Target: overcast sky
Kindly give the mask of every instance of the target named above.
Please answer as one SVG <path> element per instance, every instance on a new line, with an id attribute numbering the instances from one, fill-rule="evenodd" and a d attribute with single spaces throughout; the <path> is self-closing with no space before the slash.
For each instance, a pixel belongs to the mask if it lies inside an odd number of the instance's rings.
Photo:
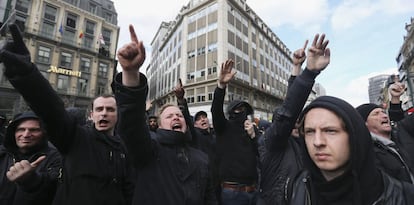
<path id="1" fill-rule="evenodd" d="M 325 33 L 330 41 L 329 46 L 331 50 L 331 63 L 316 80 L 325 87 L 327 94 L 342 98 L 356 106 L 362 103 L 368 102 L 368 78 L 376 75 L 398 73 L 396 59 L 399 50 L 403 42 L 403 38 L 406 34 L 405 25 L 410 22 L 410 18 L 414 17 L 414 0 L 247 0 L 246 2 L 265 23 L 288 47 L 292 52 L 303 45 L 306 39 L 312 40 L 315 33 Z M 142 4 L 128 0 L 113 0 L 118 14 L 118 24 L 121 28 L 118 49 L 129 41 L 128 25 L 133 24 L 138 36 L 143 41 L 147 49 L 147 56 L 146 65 L 150 60 L 150 44 L 161 22 L 174 20 L 180 9 L 190 1 L 186 0 L 157 0 L 147 1 Z"/>

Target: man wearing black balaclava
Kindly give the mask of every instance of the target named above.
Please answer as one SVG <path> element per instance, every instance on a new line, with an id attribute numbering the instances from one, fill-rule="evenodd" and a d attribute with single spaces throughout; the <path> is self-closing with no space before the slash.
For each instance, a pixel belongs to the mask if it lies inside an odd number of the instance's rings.
<path id="1" fill-rule="evenodd" d="M 234 76 L 235 72 L 232 68 L 234 64 L 233 60 L 228 60 L 222 64 L 218 82 L 218 86 L 215 90 L 211 109 L 213 124 L 216 134 L 216 143 L 218 160 L 219 174 L 219 178 L 221 182 L 222 189 L 221 196 L 221 201 L 223 205 L 229 205 L 233 204 L 242 205 L 251 205 L 256 203 L 257 194 L 256 185 L 258 176 L 257 169 L 257 155 L 258 157 L 257 145 L 258 129 L 254 126 L 252 121 L 248 120 L 248 116 L 253 115 L 253 108 L 247 102 L 238 100 L 231 102 L 227 107 L 228 120 L 226 119 L 223 109 L 226 86 Z"/>

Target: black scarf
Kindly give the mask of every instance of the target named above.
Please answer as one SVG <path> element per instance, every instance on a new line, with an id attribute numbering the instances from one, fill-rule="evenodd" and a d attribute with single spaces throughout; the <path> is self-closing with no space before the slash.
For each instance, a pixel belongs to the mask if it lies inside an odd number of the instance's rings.
<path id="1" fill-rule="evenodd" d="M 247 112 L 245 111 L 241 111 L 243 112 L 236 113 L 233 111 L 229 113 L 229 120 L 234 122 L 242 124 L 244 127 L 244 121 L 247 120 Z"/>
<path id="2" fill-rule="evenodd" d="M 347 172 L 340 176 L 330 181 L 322 180 L 314 180 L 313 187 L 313 194 L 318 196 L 313 198 L 316 200 L 313 204 L 324 205 L 330 205 L 335 204 L 339 205 L 352 204 L 353 202 L 353 196 L 352 192 L 353 186 L 353 178 L 351 172 L 347 171 Z"/>

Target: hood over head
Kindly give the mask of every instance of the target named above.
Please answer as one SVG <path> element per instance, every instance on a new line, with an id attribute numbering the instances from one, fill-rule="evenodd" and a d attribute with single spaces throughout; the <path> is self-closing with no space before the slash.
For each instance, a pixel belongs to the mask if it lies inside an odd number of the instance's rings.
<path id="1" fill-rule="evenodd" d="M 376 198 L 382 191 L 382 178 L 374 163 L 375 156 L 374 154 L 373 145 L 370 133 L 365 125 L 365 122 L 354 107 L 345 101 L 336 97 L 326 96 L 322 96 L 311 102 L 303 111 L 300 116 L 301 127 L 299 128 L 303 130 L 303 120 L 307 112 L 314 108 L 324 108 L 333 112 L 342 119 L 345 125 L 345 128 L 349 136 L 350 152 L 349 170 L 348 174 L 352 175 L 352 185 L 354 204 L 360 204 L 361 202 L 364 204 Z M 328 184 L 319 169 L 311 159 L 305 146 L 306 151 L 303 154 L 304 165 L 310 172 L 312 180 L 324 184 Z M 301 132 L 301 137 L 303 138 L 303 132 Z M 339 192 L 337 190 L 331 192 Z"/>
<path id="2" fill-rule="evenodd" d="M 244 126 L 244 122 L 248 119 L 248 116 L 254 114 L 253 112 L 253 108 L 247 102 L 239 100 L 235 100 L 230 103 L 229 104 L 227 108 L 228 115 L 229 117 L 229 121 L 235 123 L 240 126 Z M 240 107 L 244 107 L 245 108 L 244 111 L 235 113 L 235 110 Z"/>
<path id="3" fill-rule="evenodd" d="M 251 106 L 248 102 L 240 100 L 235 100 L 231 102 L 230 102 L 227 107 L 227 113 L 229 114 L 233 113 L 234 110 L 239 107 L 244 106 L 246 109 L 246 114 L 249 115 L 255 114 L 254 113 L 253 108 Z"/>
<path id="4" fill-rule="evenodd" d="M 7 128 L 4 141 L 4 146 L 9 150 L 12 152 L 16 153 L 18 152 L 18 148 L 16 144 L 15 137 L 15 132 L 18 125 L 24 121 L 27 120 L 31 119 L 38 120 L 41 128 L 43 132 L 43 140 L 38 144 L 40 145 L 32 148 L 35 150 L 42 146 L 47 145 L 47 138 L 45 132 L 44 126 L 42 121 L 34 112 L 30 111 L 26 111 L 18 114 L 13 117 L 13 119 Z"/>

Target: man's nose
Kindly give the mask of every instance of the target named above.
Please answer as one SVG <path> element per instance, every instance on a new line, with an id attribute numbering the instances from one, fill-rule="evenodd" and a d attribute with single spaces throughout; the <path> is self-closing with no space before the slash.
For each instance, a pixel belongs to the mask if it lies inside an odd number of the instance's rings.
<path id="1" fill-rule="evenodd" d="M 321 131 L 315 131 L 315 135 L 314 138 L 313 143 L 315 147 L 319 147 L 325 145 L 325 138 L 322 134 Z"/>
<path id="2" fill-rule="evenodd" d="M 31 136 L 31 132 L 32 133 L 29 129 L 25 129 L 22 134 L 23 137 L 26 137 Z"/>

